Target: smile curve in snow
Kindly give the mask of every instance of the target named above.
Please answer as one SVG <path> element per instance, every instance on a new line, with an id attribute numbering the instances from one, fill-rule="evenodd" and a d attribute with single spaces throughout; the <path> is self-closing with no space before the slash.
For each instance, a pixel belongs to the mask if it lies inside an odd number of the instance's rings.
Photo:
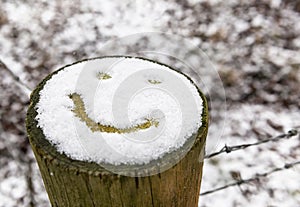
<path id="1" fill-rule="evenodd" d="M 126 128 L 118 128 L 114 126 L 101 124 L 94 121 L 90 118 L 88 116 L 85 109 L 84 103 L 81 97 L 78 93 L 73 93 L 69 95 L 69 97 L 73 102 L 75 107 L 71 110 L 73 111 L 76 117 L 80 118 L 81 121 L 85 123 L 88 128 L 93 132 L 97 132 L 116 133 L 129 133 L 147 129 L 153 126 L 158 127 L 159 123 L 157 120 L 146 118 L 144 120 L 141 124 L 139 124 Z"/>

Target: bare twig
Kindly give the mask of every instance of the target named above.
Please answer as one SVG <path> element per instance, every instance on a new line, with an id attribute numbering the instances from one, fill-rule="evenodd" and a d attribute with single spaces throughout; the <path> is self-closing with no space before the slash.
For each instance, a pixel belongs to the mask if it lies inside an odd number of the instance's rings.
<path id="1" fill-rule="evenodd" d="M 33 161 L 30 159 L 28 162 L 27 174 L 26 178 L 27 186 L 29 192 L 28 192 L 30 200 L 28 205 L 31 207 L 35 207 L 36 206 L 35 201 L 35 192 L 33 184 L 32 175 L 33 177 L 32 167 L 32 165 L 31 167 Z"/>
<path id="2" fill-rule="evenodd" d="M 30 93 L 31 93 L 32 89 L 21 80 L 12 70 L 8 68 L 6 64 L 2 61 L 0 59 L 0 68 L 4 69 L 13 79 L 14 81 L 15 79 L 16 83 L 22 91 L 24 93 L 29 97 Z"/>
<path id="3" fill-rule="evenodd" d="M 209 154 L 204 157 L 206 159 L 208 159 L 216 156 L 223 153 L 229 153 L 233 151 L 241 150 L 252 146 L 256 146 L 262 144 L 270 142 L 273 142 L 278 141 L 282 139 L 287 139 L 295 136 L 298 134 L 298 130 L 294 129 L 291 130 L 287 132 L 288 133 L 283 134 L 270 138 L 259 141 L 254 143 L 248 144 L 237 145 L 233 146 L 229 146 L 225 145 L 220 151 Z"/>
<path id="4" fill-rule="evenodd" d="M 291 163 L 287 163 L 282 167 L 275 168 L 267 172 L 263 173 L 257 173 L 254 177 L 247 179 L 244 180 L 242 179 L 236 182 L 230 183 L 226 185 L 216 188 L 212 190 L 206 191 L 200 194 L 201 196 L 213 193 L 230 187 L 235 186 L 239 186 L 243 184 L 248 184 L 251 182 L 256 181 L 263 177 L 266 177 L 276 172 L 285 170 L 300 164 L 300 161 L 298 161 Z"/>

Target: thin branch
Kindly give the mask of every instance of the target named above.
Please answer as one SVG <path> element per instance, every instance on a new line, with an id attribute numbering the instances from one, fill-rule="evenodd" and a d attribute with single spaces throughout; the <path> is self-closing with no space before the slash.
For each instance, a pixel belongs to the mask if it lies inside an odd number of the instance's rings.
<path id="1" fill-rule="evenodd" d="M 266 139 L 256 142 L 255 143 L 238 145 L 230 146 L 225 145 L 220 151 L 209 154 L 204 157 L 204 159 L 208 159 L 216 156 L 223 153 L 229 153 L 233 151 L 241 150 L 252 146 L 256 146 L 262 144 L 270 142 L 273 142 L 278 141 L 282 139 L 287 139 L 296 136 L 298 133 L 299 132 L 295 129 L 293 129 L 287 132 L 288 133 L 283 134 L 270 138 Z"/>
<path id="2" fill-rule="evenodd" d="M 236 182 L 230 183 L 226 185 L 216 188 L 212 190 L 206 191 L 202 193 L 200 193 L 200 196 L 206 195 L 225 189 L 234 186 L 239 186 L 243 184 L 248 184 L 254 181 L 256 181 L 260 179 L 261 178 L 266 177 L 276 172 L 285 170 L 300 164 L 300 161 L 298 161 L 291 163 L 287 163 L 282 167 L 275 168 L 267 172 L 263 173 L 257 173 L 256 176 L 253 177 L 248 179 L 243 180 L 243 179 Z"/>
<path id="3" fill-rule="evenodd" d="M 6 64 L 4 62 L 0 60 L 0 68 L 4 69 L 13 79 L 14 80 L 15 80 L 17 84 L 24 94 L 25 94 L 29 97 L 32 90 L 29 86 L 24 83 L 12 70 L 8 68 Z"/>
<path id="4" fill-rule="evenodd" d="M 32 170 L 32 166 L 31 166 L 33 161 L 30 159 L 28 162 L 27 174 L 26 176 L 27 188 L 29 192 L 28 191 L 30 201 L 29 202 L 28 206 L 33 207 L 37 206 L 36 205 L 35 200 L 35 196 L 34 194 L 35 192 L 32 178 L 33 174 Z"/>

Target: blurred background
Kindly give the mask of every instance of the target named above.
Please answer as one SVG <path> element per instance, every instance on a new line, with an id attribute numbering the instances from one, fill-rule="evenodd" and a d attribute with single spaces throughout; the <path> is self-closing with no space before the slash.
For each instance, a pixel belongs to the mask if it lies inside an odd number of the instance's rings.
<path id="1" fill-rule="evenodd" d="M 29 98 L 12 74 L 14 74 L 32 90 L 46 75 L 64 65 L 83 59 L 102 55 L 100 50 L 107 41 L 141 32 L 163 32 L 180 35 L 192 42 L 206 53 L 213 63 L 223 82 L 226 93 L 227 105 L 227 116 L 217 109 L 212 109 L 212 115 L 226 120 L 225 128 L 216 118 L 210 125 L 212 135 L 223 127 L 223 133 L 215 150 L 222 148 L 224 144 L 231 145 L 250 143 L 280 135 L 291 129 L 299 129 L 300 123 L 300 0 L 230 0 L 226 1 L 216 0 L 135 0 L 113 1 L 95 0 L 52 1 L 40 0 L 0 0 L 0 59 L 7 67 L 0 63 L 0 207 L 27 206 L 37 206 L 46 207 L 50 206 L 36 163 L 27 138 L 24 124 Z M 288 163 L 300 161 L 300 136 L 265 144 L 205 160 L 201 193 L 240 179 L 247 179 Z M 296 166 L 243 185 L 235 186 L 200 197 L 199 206 L 203 207 L 220 206 L 300 206 L 300 166 Z"/>

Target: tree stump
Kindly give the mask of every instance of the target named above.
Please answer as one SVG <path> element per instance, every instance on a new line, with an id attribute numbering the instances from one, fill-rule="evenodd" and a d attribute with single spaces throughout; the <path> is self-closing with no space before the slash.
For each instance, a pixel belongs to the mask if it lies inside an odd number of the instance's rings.
<path id="1" fill-rule="evenodd" d="M 202 124 L 195 136 L 192 143 L 187 142 L 174 153 L 170 153 L 162 157 L 147 164 L 149 168 L 153 168 L 156 173 L 140 177 L 138 173 L 139 165 L 136 166 L 136 171 L 125 175 L 113 173 L 102 166 L 94 162 L 88 162 L 72 159 L 63 153 L 58 152 L 55 146 L 46 139 L 42 129 L 38 125 L 36 118 L 37 114 L 36 107 L 40 97 L 39 93 L 47 82 L 56 71 L 41 82 L 33 92 L 31 96 L 31 103 L 28 110 L 26 123 L 29 139 L 34 153 L 52 206 L 72 206 L 70 207 L 82 206 L 86 207 L 93 206 L 102 207 L 123 206 L 168 207 L 172 206 L 187 207 L 197 207 L 200 190 L 203 162 L 204 149 L 208 126 L 208 109 L 206 100 L 203 94 L 199 90 L 203 103 Z M 177 162 L 174 166 L 162 172 L 159 170 L 162 164 L 169 165 L 173 165 L 173 162 Z M 187 154 L 181 156 L 179 152 L 185 148 L 190 148 Z M 181 160 L 174 161 L 174 155 L 178 157 L 178 153 Z M 126 172 L 126 164 L 124 168 Z"/>

